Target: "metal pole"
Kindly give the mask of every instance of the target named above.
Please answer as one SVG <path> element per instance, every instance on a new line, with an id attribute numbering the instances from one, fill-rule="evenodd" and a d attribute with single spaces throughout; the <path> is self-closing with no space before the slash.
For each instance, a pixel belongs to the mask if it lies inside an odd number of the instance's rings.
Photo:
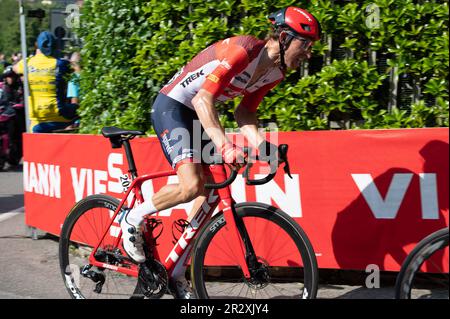
<path id="1" fill-rule="evenodd" d="M 21 45 L 23 64 L 23 68 L 24 84 L 23 82 L 24 90 L 24 99 L 26 126 L 26 131 L 29 132 L 30 125 L 29 116 L 29 102 L 28 98 L 30 94 L 29 93 L 28 71 L 27 64 L 27 54 L 26 37 L 25 18 L 25 14 L 22 0 L 19 0 L 20 25 L 21 39 Z"/>
<path id="2" fill-rule="evenodd" d="M 388 111 L 389 115 L 393 110 L 397 108 L 398 88 L 398 83 L 399 79 L 398 72 L 398 67 L 393 67 L 390 72 L 390 83 L 389 96 Z"/>

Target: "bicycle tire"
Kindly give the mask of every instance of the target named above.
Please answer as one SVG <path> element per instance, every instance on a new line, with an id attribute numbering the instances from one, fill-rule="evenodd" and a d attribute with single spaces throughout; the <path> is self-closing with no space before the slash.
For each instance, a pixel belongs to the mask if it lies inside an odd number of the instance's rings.
<path id="1" fill-rule="evenodd" d="M 449 244 L 449 228 L 447 227 L 434 232 L 423 239 L 422 239 L 408 255 L 403 263 L 400 271 L 397 277 L 395 285 L 395 299 L 411 299 L 413 286 L 415 280 L 423 264 L 432 256 L 437 252 L 445 249 Z M 446 283 L 447 295 L 448 299 L 448 273 L 447 275 Z M 448 259 L 447 264 L 448 266 Z"/>
<path id="2" fill-rule="evenodd" d="M 105 283 L 102 287 L 101 294 L 94 291 L 96 283 L 92 280 L 81 275 L 82 267 L 89 264 L 88 257 L 92 251 L 92 247 L 99 242 L 101 238 L 97 237 L 98 241 L 93 244 L 89 244 L 90 236 L 99 236 L 103 235 L 111 220 L 111 216 L 118 206 L 120 202 L 115 198 L 105 195 L 93 195 L 85 198 L 78 202 L 72 209 L 68 215 L 63 225 L 60 237 L 59 248 L 59 256 L 61 273 L 66 287 L 71 297 L 75 299 L 106 298 L 140 298 L 137 282 L 137 278 L 124 275 L 109 269 L 96 269 L 92 268 L 92 271 L 102 275 Z M 108 240 L 106 239 L 100 243 L 102 248 L 111 247 L 107 245 Z M 103 216 L 107 214 L 110 216 Z M 100 226 L 98 227 L 100 219 Z"/>
<path id="3" fill-rule="evenodd" d="M 241 290 L 248 286 L 247 291 L 255 291 L 253 298 L 263 299 L 268 298 L 283 298 L 287 296 L 270 295 L 269 291 L 261 291 L 272 285 L 276 285 L 275 290 L 289 290 L 294 286 L 293 295 L 287 298 L 316 298 L 318 283 L 318 273 L 316 257 L 312 246 L 304 231 L 291 217 L 284 212 L 272 206 L 260 203 L 240 203 L 235 206 L 237 215 L 244 220 L 249 236 L 258 258 L 264 265 L 269 275 L 265 287 L 256 287 L 253 282 L 245 279 L 238 266 L 224 267 L 218 267 L 220 274 L 209 283 L 208 274 L 213 267 L 205 266 L 205 257 L 212 242 L 215 238 L 220 238 L 219 234 L 226 224 L 222 213 L 215 215 L 203 228 L 196 241 L 191 261 L 191 278 L 194 290 L 198 298 L 204 299 L 211 298 L 234 298 L 230 294 L 234 285 L 242 286 Z M 268 266 L 268 260 L 283 260 L 273 256 L 266 255 L 275 254 L 287 247 L 298 250 L 298 254 L 288 255 L 296 259 L 290 261 L 292 266 Z M 258 234 L 264 230 L 260 227 L 272 227 L 277 230 L 277 240 L 272 240 L 275 244 L 260 250 L 260 241 L 268 240 L 261 238 L 254 230 L 258 229 Z M 218 287 L 222 285 L 231 289 L 224 295 L 223 291 L 212 294 L 214 285 Z M 293 275 L 300 282 L 289 283 Z M 236 278 L 232 279 L 228 277 L 236 273 Z M 303 288 L 297 287 L 303 281 Z M 220 247 L 224 254 L 224 246 Z M 264 251 L 264 258 L 260 256 Z"/>

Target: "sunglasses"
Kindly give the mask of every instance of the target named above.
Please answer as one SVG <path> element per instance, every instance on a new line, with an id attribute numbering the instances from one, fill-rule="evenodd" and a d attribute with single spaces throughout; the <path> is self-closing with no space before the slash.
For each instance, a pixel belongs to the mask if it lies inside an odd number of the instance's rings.
<path id="1" fill-rule="evenodd" d="M 299 40 L 302 41 L 302 49 L 307 50 L 312 46 L 313 42 L 311 39 L 304 38 L 298 35 L 293 32 L 289 31 L 287 31 L 285 32 L 294 38 Z"/>

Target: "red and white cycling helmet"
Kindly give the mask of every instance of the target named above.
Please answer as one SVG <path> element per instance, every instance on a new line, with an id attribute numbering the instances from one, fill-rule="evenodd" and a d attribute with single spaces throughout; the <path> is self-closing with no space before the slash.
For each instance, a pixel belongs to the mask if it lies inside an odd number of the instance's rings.
<path id="1" fill-rule="evenodd" d="M 316 18 L 312 14 L 305 10 L 297 7 L 287 7 L 269 15 L 269 19 L 275 29 L 280 32 L 284 32 L 289 35 L 285 38 L 279 38 L 281 66 L 286 71 L 286 67 L 284 55 L 292 39 L 296 38 L 303 41 L 303 49 L 307 50 L 311 47 L 313 42 L 320 40 L 321 29 L 320 24 Z"/>
<path id="2" fill-rule="evenodd" d="M 284 29 L 290 34 L 295 37 L 305 38 L 314 41 L 320 40 L 321 28 L 320 24 L 316 18 L 312 14 L 305 10 L 300 8 L 291 6 L 280 10 L 276 12 L 269 15 L 269 19 L 273 25 L 277 29 Z"/>

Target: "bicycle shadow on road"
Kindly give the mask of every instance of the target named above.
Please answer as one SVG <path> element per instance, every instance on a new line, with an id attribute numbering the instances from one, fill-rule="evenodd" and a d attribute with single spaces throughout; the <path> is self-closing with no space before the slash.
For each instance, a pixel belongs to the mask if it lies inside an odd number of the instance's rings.
<path id="1" fill-rule="evenodd" d="M 374 288 L 370 289 L 365 287 L 358 287 L 360 288 L 353 289 L 337 297 L 336 299 L 395 299 L 395 287 L 386 287 Z M 448 298 L 448 290 L 442 289 L 440 290 L 426 290 L 420 292 L 418 299 L 444 299 Z"/>
<path id="2" fill-rule="evenodd" d="M 400 268 L 407 255 L 416 243 L 434 231 L 446 226 L 445 218 L 448 214 L 449 202 L 448 195 L 449 189 L 448 174 L 449 146 L 446 142 L 435 140 L 426 144 L 419 152 L 424 162 L 422 170 L 418 172 L 414 172 L 408 169 L 395 167 L 388 170 L 374 179 L 372 184 L 367 187 L 354 201 L 338 214 L 332 233 L 332 243 L 335 257 L 337 262 L 342 269 L 365 269 L 369 265 L 377 265 L 381 271 L 394 267 Z M 376 218 L 376 214 L 372 210 L 363 194 L 366 189 L 375 186 L 384 200 L 386 200 L 388 191 L 392 184 L 394 174 L 412 174 L 411 180 L 395 218 Z M 423 215 L 430 212 L 423 212 L 421 196 L 431 195 L 427 193 L 421 195 L 421 178 L 418 173 L 438 173 L 436 179 L 437 183 L 438 219 L 424 219 Z M 438 266 L 442 268 L 444 264 L 443 255 L 437 256 Z M 428 271 L 432 270 L 430 264 L 426 265 Z"/>

